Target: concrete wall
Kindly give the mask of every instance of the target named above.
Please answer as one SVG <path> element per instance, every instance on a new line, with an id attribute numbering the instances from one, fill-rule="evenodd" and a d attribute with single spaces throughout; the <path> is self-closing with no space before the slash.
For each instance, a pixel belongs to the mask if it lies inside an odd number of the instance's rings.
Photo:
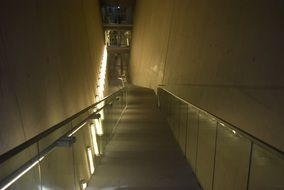
<path id="1" fill-rule="evenodd" d="M 139 85 L 152 88 L 156 88 L 158 84 L 164 84 L 172 91 L 192 103 L 210 112 L 279 149 L 284 150 L 284 116 L 284 89 L 283 65 L 284 59 L 283 53 L 284 47 L 284 2 L 280 0 L 271 1 L 267 0 L 236 1 L 219 0 L 215 1 L 205 0 L 200 1 L 194 0 L 158 0 L 154 1 L 148 0 L 138 0 L 136 10 L 134 24 L 133 41 L 131 53 L 130 75 L 133 83 Z"/>
<path id="2" fill-rule="evenodd" d="M 103 52 L 103 47 L 104 43 L 99 4 L 97 0 L 24 0 L 4 0 L 0 2 L 0 154 L 1 154 L 81 110 L 94 102 L 97 75 Z"/>

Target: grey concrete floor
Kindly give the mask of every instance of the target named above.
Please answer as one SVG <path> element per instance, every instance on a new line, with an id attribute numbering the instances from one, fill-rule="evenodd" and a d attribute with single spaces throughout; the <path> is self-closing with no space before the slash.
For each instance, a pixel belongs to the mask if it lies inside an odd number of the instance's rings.
<path id="1" fill-rule="evenodd" d="M 88 190 L 108 190 L 131 189 L 159 189 L 163 190 L 172 189 L 200 189 L 196 179 L 192 171 L 173 136 L 167 124 L 157 107 L 157 100 L 154 91 L 149 89 L 136 87 L 130 87 L 128 97 L 128 106 L 116 130 L 114 137 L 107 146 L 105 154 L 100 163 L 97 167 L 96 171 L 89 184 Z"/>

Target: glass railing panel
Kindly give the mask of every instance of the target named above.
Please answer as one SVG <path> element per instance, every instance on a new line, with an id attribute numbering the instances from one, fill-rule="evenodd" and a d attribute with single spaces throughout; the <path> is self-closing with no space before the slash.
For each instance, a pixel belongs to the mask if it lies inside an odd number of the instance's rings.
<path id="1" fill-rule="evenodd" d="M 114 103 L 110 104 L 107 108 L 108 115 L 107 120 L 108 125 L 110 125 L 111 131 L 114 129 L 116 123 L 115 118 L 113 114 L 114 112 L 113 104 Z"/>
<path id="2" fill-rule="evenodd" d="M 61 126 L 54 126 L 51 133 L 49 135 L 50 130 L 48 130 L 36 137 L 41 139 L 37 142 L 32 141 L 26 142 L 32 144 L 12 157 L 0 164 L 0 189 L 19 189 L 23 190 L 38 189 L 66 189 L 70 190 L 75 189 L 81 189 L 81 181 L 88 181 L 91 175 L 94 171 L 95 165 L 100 152 L 99 149 L 103 150 L 110 139 L 112 134 L 112 130 L 119 118 L 126 104 L 126 96 L 122 92 L 120 95 L 120 99 L 114 100 L 114 96 L 100 104 L 98 108 L 100 108 L 111 101 L 114 102 L 112 106 L 108 105 L 101 112 L 106 118 L 101 118 L 103 127 L 105 130 L 105 134 L 95 134 L 95 137 L 98 139 L 96 147 L 98 154 L 96 154 L 92 139 L 93 139 L 90 128 L 91 121 L 87 121 L 86 118 L 95 110 L 89 109 L 78 115 L 72 117 L 77 117 L 69 122 L 69 119 L 59 125 Z M 73 135 L 77 141 L 69 141 L 71 138 L 61 138 Z M 91 163 L 89 158 L 93 158 Z M 74 129 L 79 126 L 81 126 L 75 130 Z M 62 124 L 68 122 L 66 125 Z M 58 130 L 54 128 L 59 127 Z M 72 128 L 72 135 L 70 133 Z M 19 147 L 25 146 L 24 144 Z"/>
<path id="3" fill-rule="evenodd" d="M 269 151 L 255 144 L 253 145 L 252 158 L 250 173 L 249 188 L 251 190 L 262 190 L 266 189 L 273 190 L 277 190 L 284 189 L 284 163 L 283 154 L 282 156 L 277 153 L 273 153 L 273 150 Z"/>
<path id="4" fill-rule="evenodd" d="M 16 190 L 14 189 L 23 190 L 41 190 L 40 170 L 39 164 L 37 164 L 32 168 L 20 178 L 9 187 L 8 188 L 7 190 Z"/>
<path id="5" fill-rule="evenodd" d="M 73 119 L 71 123 L 72 123 L 72 126 L 78 125 L 80 123 L 89 116 L 90 113 L 92 113 L 92 110 L 88 111 L 87 111 L 81 114 L 77 117 L 74 119 Z"/>
<path id="6" fill-rule="evenodd" d="M 46 156 L 40 163 L 41 167 L 42 185 L 45 189 L 52 189 L 56 190 L 67 189 L 71 189 L 69 190 L 75 189 L 74 169 L 73 164 L 74 161 L 72 148 L 68 147 L 61 147 L 55 149 Z"/>
<path id="7" fill-rule="evenodd" d="M 108 142 L 109 141 L 111 137 L 112 131 L 114 125 L 111 123 L 113 123 L 112 120 L 110 113 L 111 115 L 111 107 L 112 107 L 111 105 L 107 105 L 104 109 L 104 120 L 103 118 L 102 123 L 104 130 L 104 137 L 106 142 Z"/>
<path id="8" fill-rule="evenodd" d="M 159 107 L 160 111 L 164 114 L 165 117 L 168 117 L 168 111 L 169 103 L 167 94 L 164 93 L 166 92 L 162 91 L 164 90 L 158 89 L 157 93 L 159 102 Z"/>
<path id="9" fill-rule="evenodd" d="M 116 124 L 120 117 L 122 112 L 125 107 L 125 105 L 123 102 L 122 107 L 118 108 L 118 107 L 116 102 L 114 102 L 110 104 L 106 107 L 106 113 L 107 117 L 105 118 L 104 125 L 107 131 L 107 141 L 109 141 L 113 134 L 113 131 Z"/>
<path id="10" fill-rule="evenodd" d="M 203 189 L 207 190 L 212 188 L 213 180 L 214 167 L 215 155 L 216 135 L 217 121 L 211 116 L 205 113 L 200 113 L 199 116 L 198 142 L 197 154 L 196 167 L 196 174 Z"/>
<path id="11" fill-rule="evenodd" d="M 172 131 L 173 131 L 174 119 L 174 99 L 175 98 L 171 97 L 169 99 L 169 112 L 168 119 L 168 123 Z"/>
<path id="12" fill-rule="evenodd" d="M 238 190 L 247 188 L 247 183 L 249 167 L 251 147 L 251 142 L 236 131 L 230 128 L 223 124 L 218 124 L 217 134 L 215 166 L 214 178 L 214 182 L 213 189 L 216 190 Z"/>
<path id="13" fill-rule="evenodd" d="M 123 95 L 122 93 L 119 97 L 119 101 L 118 99 L 121 111 L 124 109 L 124 104 Z"/>
<path id="14" fill-rule="evenodd" d="M 182 102 L 180 104 L 180 124 L 179 139 L 179 143 L 181 148 L 184 154 L 186 151 L 186 146 L 187 130 L 187 126 L 188 110 L 188 105 L 186 103 Z"/>
<path id="15" fill-rule="evenodd" d="M 189 162 L 196 174 L 201 184 L 204 189 L 214 189 L 218 190 L 227 189 L 284 189 L 284 164 L 283 153 L 272 148 L 264 144 L 249 134 L 241 131 L 235 127 L 225 124 L 222 120 L 202 111 L 201 109 L 195 107 L 188 103 L 189 107 L 188 112 L 186 144 L 186 156 Z M 182 144 L 181 136 L 183 129 L 183 109 L 178 113 L 176 107 L 178 98 L 161 88 L 158 88 L 158 94 L 160 101 L 160 109 L 166 118 L 174 134 L 176 129 L 176 119 L 178 114 L 180 114 L 180 131 L 178 141 Z M 166 86 L 172 92 L 176 91 L 176 88 Z M 200 114 L 200 119 L 197 115 L 201 112 L 205 114 Z"/>
<path id="16" fill-rule="evenodd" d="M 84 181 L 82 180 L 88 181 L 95 170 L 96 159 L 95 150 L 96 143 L 95 141 L 93 145 L 92 136 L 91 125 L 88 123 L 85 127 L 81 128 L 78 132 L 74 134 L 75 139 L 76 137 L 76 141 L 72 146 L 73 160 L 75 175 L 75 183 L 76 189 L 79 189 L 80 185 L 80 181 Z"/>
<path id="17" fill-rule="evenodd" d="M 74 157 L 72 147 L 65 146 L 67 147 L 56 147 L 48 154 L 45 157 L 40 163 L 41 168 L 41 172 L 42 184 L 45 189 L 52 189 L 56 190 L 63 189 L 71 189 L 69 190 L 75 189 L 74 172 Z M 60 136 L 64 135 L 65 130 L 62 128 L 67 128 L 71 129 L 72 125 L 71 126 L 71 122 L 57 131 L 42 139 L 39 143 L 39 150 L 42 151 L 47 147 L 57 140 Z"/>
<path id="18" fill-rule="evenodd" d="M 173 125 L 172 127 L 175 138 L 178 140 L 179 136 L 178 137 L 179 133 L 179 128 L 180 116 L 179 111 L 180 113 L 180 108 L 179 104 L 180 104 L 178 100 L 176 99 L 174 99 L 174 112 L 173 119 L 174 123 L 173 121 Z"/>
<path id="19" fill-rule="evenodd" d="M 166 95 L 164 91 L 160 90 L 158 93 L 162 95 L 158 97 L 161 98 L 160 103 L 160 110 L 162 111 L 166 118 L 168 118 L 169 114 L 170 104 L 170 96 L 167 95 L 167 93 Z"/>
<path id="20" fill-rule="evenodd" d="M 107 144 L 107 141 L 105 137 L 107 136 L 104 134 L 102 135 L 98 135 L 97 138 L 98 145 L 99 149 L 100 155 L 103 155 L 105 152 L 105 148 Z"/>
<path id="21" fill-rule="evenodd" d="M 57 140 L 72 129 L 72 125 L 70 124 L 73 122 L 71 122 L 58 129 L 53 132 L 47 136 L 43 138 L 39 141 L 39 149 L 40 153 L 42 151 L 49 146 L 54 142 Z"/>
<path id="22" fill-rule="evenodd" d="M 167 113 L 166 111 L 168 118 L 170 116 L 171 110 L 172 109 L 171 104 L 172 100 L 172 96 L 171 96 L 168 94 L 166 94 L 166 99 L 167 109 Z M 166 93 L 165 91 L 164 93 Z"/>
<path id="23" fill-rule="evenodd" d="M 191 166 L 194 171 L 196 170 L 196 156 L 197 150 L 198 124 L 198 110 L 193 107 L 189 106 L 188 108 L 188 112 L 187 131 L 187 143 L 186 152 L 186 156 Z"/>
<path id="24" fill-rule="evenodd" d="M 100 150 L 100 153 L 103 154 L 106 147 L 112 135 L 113 128 L 114 128 L 120 118 L 122 112 L 124 108 L 123 102 L 123 98 L 121 95 L 120 98 L 113 101 L 112 104 L 107 104 L 105 108 L 104 109 L 104 115 L 105 115 L 104 119 L 101 120 L 102 127 L 104 132 L 103 135 L 97 137 Z"/>
<path id="25" fill-rule="evenodd" d="M 19 172 L 15 174 L 16 170 L 20 169 L 24 164 L 28 162 L 32 159 L 37 157 L 38 153 L 38 148 L 37 144 L 34 144 L 14 156 L 8 160 L 0 164 L 0 189 L 4 188 L 2 187 L 6 187 L 9 189 L 22 189 L 24 190 L 37 189 L 40 184 L 39 170 L 38 165 L 38 161 L 36 158 L 34 161 L 30 162 L 34 166 L 28 168 L 29 164 Z M 15 181 L 14 184 L 10 182 Z M 14 172 L 14 175 L 10 175 L 13 174 Z"/>

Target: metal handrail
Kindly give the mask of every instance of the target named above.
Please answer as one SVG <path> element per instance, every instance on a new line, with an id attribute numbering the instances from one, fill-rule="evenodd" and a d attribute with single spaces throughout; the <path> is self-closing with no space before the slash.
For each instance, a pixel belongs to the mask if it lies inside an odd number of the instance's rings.
<path id="1" fill-rule="evenodd" d="M 83 113 L 87 111 L 96 106 L 102 102 L 112 98 L 113 97 L 122 92 L 126 89 L 124 88 L 121 89 L 105 97 L 101 100 L 91 105 L 77 113 L 50 128 L 39 134 L 21 144 L 10 150 L 0 156 L 0 164 L 2 164 L 4 162 L 17 154 L 30 146 L 36 143 L 45 137 L 64 126 L 71 121 L 76 118 Z M 100 108 L 97 112 L 101 110 Z"/>
<path id="2" fill-rule="evenodd" d="M 237 127 L 229 122 L 226 121 L 208 111 L 201 108 L 197 106 L 178 96 L 173 93 L 165 88 L 165 85 L 159 85 L 158 89 L 164 90 L 165 91 L 176 98 L 183 102 L 200 111 L 215 118 L 218 123 L 228 124 L 225 126 L 227 127 L 238 132 L 240 134 L 247 138 L 252 142 L 259 145 L 260 146 L 271 151 L 272 151 L 278 155 L 283 159 L 284 159 L 284 152 L 277 148 L 261 140 L 256 137 Z"/>
<path id="3" fill-rule="evenodd" d="M 86 117 L 86 118 L 63 135 L 53 142 L 43 150 L 29 160 L 23 164 L 17 169 L 1 180 L 0 185 L 0 189 L 6 189 L 29 170 L 32 168 L 42 160 L 43 160 L 45 156 L 55 149 L 56 147 L 63 146 L 70 146 L 77 140 L 73 136 L 74 134 L 87 124 L 90 119 L 96 119 L 100 118 L 100 114 L 97 114 L 105 107 L 110 104 L 116 99 L 118 94 L 122 93 L 127 88 L 122 88 L 92 105 L 84 109 L 63 121 L 54 126 L 20 145 L 0 156 L 0 160 L 1 160 L 0 164 L 4 162 L 25 149 L 34 144 L 39 142 L 39 141 L 53 132 L 58 129 L 65 126 L 65 125 L 73 120 L 83 113 L 93 108 L 102 102 L 110 99 L 110 102 L 102 106 L 90 115 Z"/>

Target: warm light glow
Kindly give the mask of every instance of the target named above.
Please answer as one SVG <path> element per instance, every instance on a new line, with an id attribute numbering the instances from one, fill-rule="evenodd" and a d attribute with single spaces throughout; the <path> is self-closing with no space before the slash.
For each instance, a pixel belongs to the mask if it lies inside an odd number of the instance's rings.
<path id="1" fill-rule="evenodd" d="M 127 46 L 129 46 L 130 45 L 129 40 L 127 37 L 126 40 Z"/>
<path id="2" fill-rule="evenodd" d="M 102 109 L 99 113 L 100 115 L 100 119 L 103 120 L 104 120 L 104 111 Z"/>
<path id="3" fill-rule="evenodd" d="M 225 126 L 225 124 L 221 123 L 220 124 L 220 125 Z"/>
<path id="4" fill-rule="evenodd" d="M 96 156 L 99 156 L 100 155 L 97 141 L 96 134 L 96 129 L 94 124 L 91 124 L 90 128 L 91 130 L 92 141 L 95 153 Z"/>
<path id="5" fill-rule="evenodd" d="M 87 187 L 87 182 L 85 181 L 84 180 L 81 184 L 82 190 L 85 190 Z"/>
<path id="6" fill-rule="evenodd" d="M 98 110 L 97 109 L 95 106 L 92 110 L 93 114 L 94 113 Z"/>
<path id="7" fill-rule="evenodd" d="M 101 85 L 103 87 L 105 84 L 105 77 L 101 76 L 103 77 L 98 79 L 100 80 L 98 82 L 100 87 Z"/>
<path id="8" fill-rule="evenodd" d="M 97 135 L 102 136 L 103 135 L 103 131 L 102 124 L 100 119 L 96 119 L 95 122 L 96 131 Z"/>
<path id="9" fill-rule="evenodd" d="M 100 96 L 96 95 L 96 103 L 100 101 L 101 100 Z M 100 109 L 102 102 L 98 104 L 96 106 L 97 109 Z"/>
<path id="10" fill-rule="evenodd" d="M 5 185 L 6 186 L 3 186 L 0 190 L 4 190 L 8 188 L 10 186 L 25 174 L 29 171 L 35 166 L 42 160 L 44 159 L 44 156 L 42 157 L 38 160 L 33 163 L 27 168 L 22 172 L 19 174 Z"/>
<path id="11" fill-rule="evenodd" d="M 91 148 L 92 147 L 87 147 L 87 152 L 89 164 L 90 173 L 93 174 L 95 170 L 93 159 Z"/>
<path id="12" fill-rule="evenodd" d="M 236 134 L 236 131 L 234 130 L 231 131 L 235 134 Z"/>
<path id="13" fill-rule="evenodd" d="M 96 102 L 99 102 L 100 100 L 99 96 L 97 94 L 95 100 L 96 98 Z"/>
<path id="14" fill-rule="evenodd" d="M 100 108 L 101 108 L 105 105 L 105 101 L 102 101 L 100 104 Z"/>
<path id="15" fill-rule="evenodd" d="M 103 54 L 102 61 L 100 69 L 97 87 L 97 93 L 100 99 L 103 99 L 104 96 L 105 84 L 106 71 L 107 65 L 107 48 L 108 47 L 104 46 L 104 50 Z"/>
<path id="16" fill-rule="evenodd" d="M 52 189 L 47 187 L 38 185 L 38 189 L 45 190 L 52 190 Z"/>

